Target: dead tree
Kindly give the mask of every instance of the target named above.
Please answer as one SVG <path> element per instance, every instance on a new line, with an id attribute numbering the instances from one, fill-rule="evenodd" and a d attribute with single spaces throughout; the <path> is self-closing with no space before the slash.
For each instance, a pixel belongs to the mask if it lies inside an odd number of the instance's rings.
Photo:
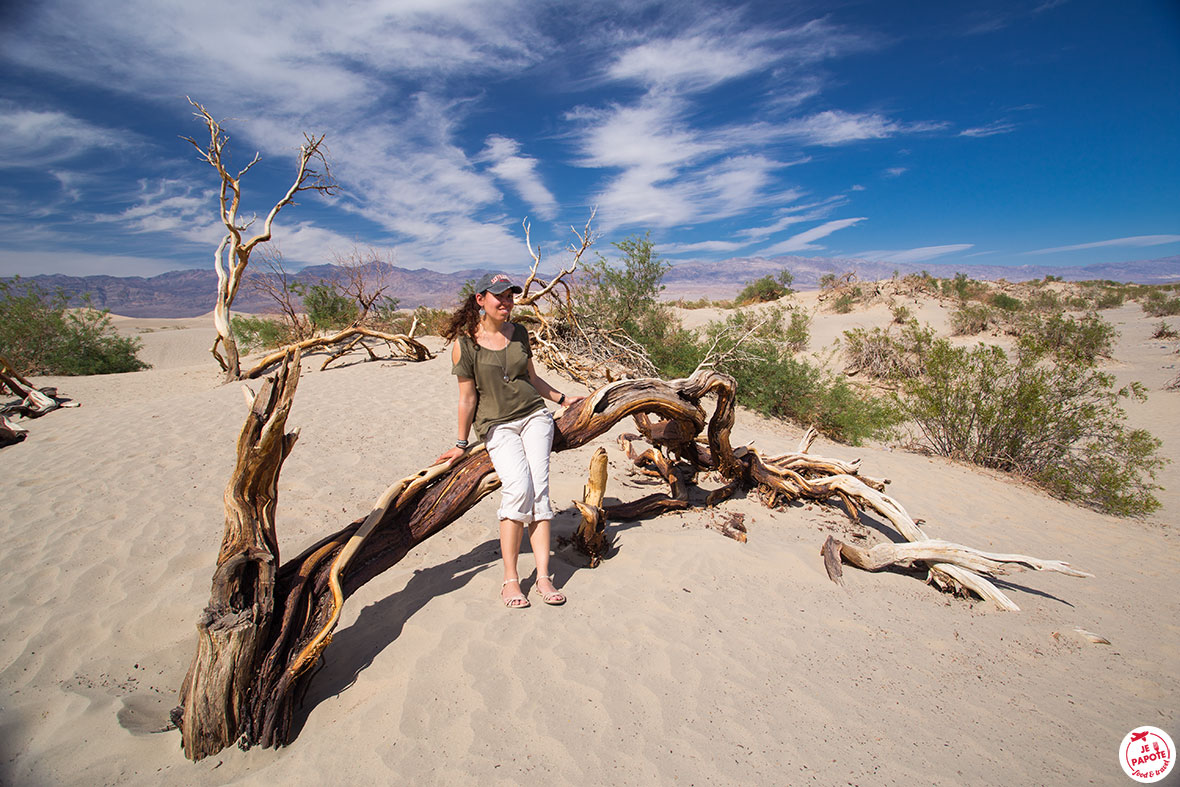
<path id="1" fill-rule="evenodd" d="M 295 178 L 285 194 L 270 210 L 259 233 L 248 239 L 244 235 L 253 224 L 254 218 L 245 220 L 238 216 L 241 205 L 241 178 L 261 159 L 257 152 L 249 163 L 234 176 L 228 168 L 228 139 L 221 126 L 203 106 L 189 98 L 189 102 L 197 111 L 193 114 L 203 121 L 209 133 L 208 144 L 203 144 L 190 137 L 182 137 L 196 148 L 202 160 L 214 168 L 220 181 L 219 200 L 219 217 L 227 232 L 215 250 L 214 265 L 218 278 L 217 300 L 214 311 L 214 323 L 218 336 L 210 350 L 225 373 L 226 382 L 241 379 L 239 353 L 231 328 L 230 310 L 252 253 L 257 246 L 270 240 L 274 220 L 282 208 L 292 203 L 296 194 L 305 191 L 315 191 L 327 194 L 335 193 L 336 184 L 331 175 L 325 153 L 324 136 L 304 135 L 304 144 L 300 145 Z M 219 345 L 225 348 L 224 357 L 219 350 Z"/>
<path id="2" fill-rule="evenodd" d="M 186 756 L 198 760 L 240 739 L 243 745 L 281 746 L 290 741 L 295 702 L 328 650 L 344 601 L 368 581 L 396 564 L 415 546 L 449 525 L 500 484 L 482 443 L 451 464 L 430 466 L 389 486 L 368 515 L 327 536 L 278 568 L 278 545 L 274 525 L 278 470 L 297 436 L 282 433 L 298 373 L 297 353 L 251 402 L 251 412 L 238 443 L 238 463 L 226 493 L 226 528 L 209 604 L 199 624 L 198 649 L 173 716 L 181 730 Z M 734 421 L 734 379 L 711 370 L 698 370 L 692 377 L 668 382 L 655 379 L 620 380 L 603 386 L 558 418 L 554 451 L 580 448 L 629 416 L 654 449 L 636 453 L 625 440 L 634 462 L 670 482 L 671 494 L 650 496 L 614 510 L 614 515 L 632 517 L 686 506 L 685 486 L 699 470 L 718 473 L 724 484 L 707 497 L 708 506 L 722 501 L 742 485 L 758 486 L 779 495 L 825 500 L 836 496 L 853 510 L 854 502 L 879 512 L 904 531 L 923 535 L 895 501 L 880 494 L 885 482 L 859 478 L 856 465 L 809 455 L 810 434 L 795 453 L 764 459 L 751 448 L 732 449 L 729 437 Z M 845 557 L 871 568 L 890 562 L 927 561 L 940 580 L 973 588 L 972 573 L 1013 561 L 1034 567 L 1077 573 L 1064 564 L 1017 556 L 987 554 L 931 543 L 912 553 Z M 601 536 L 608 512 L 600 510 L 605 482 L 605 455 L 599 450 L 591 461 L 591 478 L 580 507 L 587 516 L 576 538 L 585 544 Z M 712 395 L 717 401 L 708 418 L 700 401 Z"/>

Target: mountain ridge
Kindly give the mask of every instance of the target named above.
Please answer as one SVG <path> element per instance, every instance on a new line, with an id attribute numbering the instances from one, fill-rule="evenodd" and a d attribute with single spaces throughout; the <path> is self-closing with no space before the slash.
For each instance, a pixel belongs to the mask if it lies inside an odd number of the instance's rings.
<path id="1" fill-rule="evenodd" d="M 690 261 L 674 263 L 664 278 L 664 298 L 731 298 L 749 281 L 787 269 L 793 274 L 795 289 L 815 289 L 824 273 L 840 274 L 853 269 L 863 281 L 925 271 L 941 279 L 962 272 L 975 279 L 1022 281 L 1054 275 L 1069 281 L 1099 279 L 1145 284 L 1180 283 L 1180 255 L 1155 259 L 1065 267 L 1028 265 L 1016 266 L 884 262 L 850 258 L 814 258 L 795 256 L 732 258 L 718 262 Z M 60 290 L 70 296 L 72 305 L 81 305 L 81 294 L 90 292 L 92 305 L 126 317 L 195 317 L 214 309 L 217 278 L 213 269 L 183 269 L 150 277 L 101 275 L 77 276 L 46 274 L 19 278 L 50 292 Z M 463 284 L 491 271 L 484 268 L 445 273 L 424 268 L 408 269 L 382 263 L 381 276 L 389 294 L 398 298 L 401 307 L 452 307 Z M 247 277 L 235 300 L 234 310 L 243 313 L 263 313 L 274 310 L 273 300 L 250 287 Z M 327 264 L 307 267 L 289 276 L 296 282 L 313 283 L 343 278 L 343 268 Z"/>

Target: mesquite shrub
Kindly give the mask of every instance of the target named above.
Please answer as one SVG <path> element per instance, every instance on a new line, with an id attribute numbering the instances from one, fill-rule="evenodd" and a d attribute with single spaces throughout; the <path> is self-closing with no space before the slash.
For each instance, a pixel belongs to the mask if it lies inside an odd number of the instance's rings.
<path id="1" fill-rule="evenodd" d="M 1142 516 L 1156 510 L 1160 504 L 1153 494 L 1155 475 L 1167 462 L 1157 454 L 1161 442 L 1144 429 L 1128 429 L 1120 402 L 1129 398 L 1145 398 L 1143 387 L 1136 383 L 1116 390 L 1113 377 L 1082 361 L 1053 358 L 1044 347 L 1023 343 L 1011 358 L 999 347 L 980 344 L 972 348 L 953 347 L 946 339 L 937 339 L 924 354 L 924 373 L 906 381 L 897 403 L 915 425 L 927 445 L 937 453 L 987 467 L 1013 472 L 1036 481 L 1056 496 L 1121 516 Z"/>
<path id="2" fill-rule="evenodd" d="M 24 283 L 18 277 L 8 281 L 0 280 L 0 351 L 22 375 L 85 375 L 129 372 L 150 368 L 137 356 L 142 344 L 138 338 L 120 336 L 112 325 L 108 311 L 92 309 L 88 295 L 83 297 L 82 308 L 68 308 L 69 298 L 62 290 L 51 295 L 34 283 Z"/>

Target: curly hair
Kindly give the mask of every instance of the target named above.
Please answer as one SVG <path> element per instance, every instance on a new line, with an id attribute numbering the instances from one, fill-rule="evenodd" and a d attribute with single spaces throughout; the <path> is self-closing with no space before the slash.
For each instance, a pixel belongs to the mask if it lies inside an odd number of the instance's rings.
<path id="1" fill-rule="evenodd" d="M 473 293 L 467 297 L 451 316 L 449 323 L 443 330 L 442 337 L 448 341 L 453 341 L 464 335 L 474 340 L 480 314 L 480 308 L 476 300 L 476 295 Z"/>

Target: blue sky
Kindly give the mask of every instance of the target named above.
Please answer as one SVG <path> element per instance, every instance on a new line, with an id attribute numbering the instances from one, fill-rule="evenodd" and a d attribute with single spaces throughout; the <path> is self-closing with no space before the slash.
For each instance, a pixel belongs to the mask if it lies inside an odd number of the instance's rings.
<path id="1" fill-rule="evenodd" d="M 210 265 L 219 237 L 214 173 L 180 137 L 203 135 L 184 97 L 192 96 L 223 121 L 239 168 L 258 151 L 263 159 L 243 180 L 245 213 L 265 214 L 289 184 L 302 131 L 325 135 L 340 192 L 332 198 L 309 193 L 280 214 L 274 239 L 291 267 L 321 263 L 357 248 L 374 249 L 399 266 L 451 271 L 477 267 L 521 268 L 529 262 L 520 222 L 529 216 L 533 238 L 553 266 L 595 205 L 601 245 L 646 231 L 669 260 L 767 257 L 782 254 L 941 263 L 1078 265 L 1180 255 L 1180 5 L 1173 0 L 980 2 L 525 2 L 517 0 L 312 1 L 192 0 L 24 0 L 0 5 L 0 275 L 48 273 L 139 275 Z"/>

